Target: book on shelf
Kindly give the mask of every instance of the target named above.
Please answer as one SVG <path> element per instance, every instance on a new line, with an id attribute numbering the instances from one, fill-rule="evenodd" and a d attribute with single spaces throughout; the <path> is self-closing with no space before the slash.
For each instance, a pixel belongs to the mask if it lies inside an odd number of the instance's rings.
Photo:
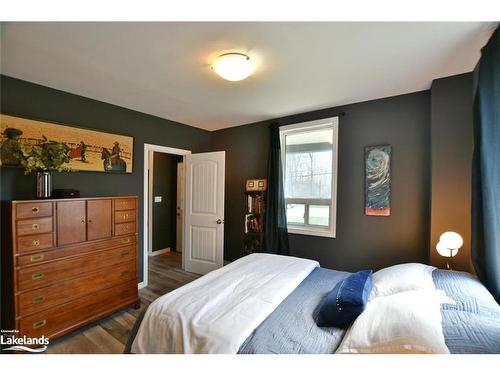
<path id="1" fill-rule="evenodd" d="M 257 217 L 253 214 L 249 214 L 245 215 L 245 233 L 260 233 L 262 229 L 262 226 L 260 221 L 258 217 Z"/>
<path id="2" fill-rule="evenodd" d="M 245 241 L 244 246 L 244 250 L 246 254 L 250 254 L 256 252 L 260 252 L 262 249 L 262 244 L 260 240 L 260 239 L 253 237 Z"/>
<path id="3" fill-rule="evenodd" d="M 253 206 L 254 202 L 253 201 L 254 199 L 252 195 L 248 195 L 247 198 L 247 212 L 252 213 L 253 211 Z"/>
<path id="4" fill-rule="evenodd" d="M 263 199 L 261 195 L 253 195 L 249 194 L 248 196 L 247 194 L 247 211 L 248 213 L 261 214 L 263 210 Z"/>

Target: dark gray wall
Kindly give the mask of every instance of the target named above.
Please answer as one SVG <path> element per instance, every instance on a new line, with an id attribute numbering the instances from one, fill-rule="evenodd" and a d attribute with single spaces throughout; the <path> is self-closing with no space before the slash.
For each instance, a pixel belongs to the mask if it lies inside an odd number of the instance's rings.
<path id="1" fill-rule="evenodd" d="M 473 77 L 470 73 L 434 80 L 431 89 L 431 221 L 430 244 L 429 248 L 431 264 L 443 268 L 446 263 L 446 259 L 438 254 L 435 248 L 441 234 L 447 231 L 456 231 L 464 238 L 464 244 L 453 261 L 453 268 L 468 271 L 473 271 L 470 260 L 471 222 L 471 189 L 473 138 Z"/>
<path id="2" fill-rule="evenodd" d="M 54 188 L 78 188 L 83 197 L 118 195 L 138 195 L 141 208 L 143 200 L 143 144 L 148 143 L 185 149 L 195 152 L 209 151 L 211 135 L 206 131 L 175 122 L 57 90 L 2 75 L 0 79 L 1 111 L 5 113 L 80 126 L 127 134 L 134 136 L 134 170 L 132 174 L 112 174 L 87 172 L 54 174 L 53 182 Z M 33 199 L 35 188 L 33 176 L 24 176 L 22 169 L 0 168 L 1 190 L 1 201 L 16 199 Z M 143 211 L 139 209 L 139 280 L 142 281 Z"/>
<path id="3" fill-rule="evenodd" d="M 177 187 L 177 163 L 182 161 L 182 157 L 158 152 L 154 152 L 153 163 L 153 197 L 151 197 L 153 204 L 152 216 L 153 221 L 152 250 L 153 251 L 169 248 L 174 252 L 176 248 L 176 209 Z M 162 196 L 162 202 L 154 202 L 154 196 Z"/>
<path id="4" fill-rule="evenodd" d="M 338 188 L 337 238 L 333 239 L 296 235 L 290 235 L 292 254 L 319 260 L 324 267 L 352 270 L 368 267 L 377 268 L 402 262 L 431 260 L 439 266 L 434 249 L 436 238 L 442 230 L 439 223 L 453 224 L 453 228 L 464 236 L 465 244 L 459 256 L 468 261 L 467 232 L 470 219 L 469 177 L 472 122 L 468 120 L 472 105 L 472 96 L 467 74 L 435 81 L 431 93 L 426 91 L 291 116 L 275 120 L 283 125 L 333 116 L 342 109 L 348 114 L 340 118 Z M 268 145 L 268 125 L 270 121 L 217 131 L 212 133 L 145 114 L 8 77 L 1 76 L 1 110 L 6 113 L 129 134 L 134 136 L 134 174 L 114 175 L 88 172 L 54 175 L 55 188 L 72 187 L 80 189 L 83 196 L 98 196 L 124 194 L 138 195 L 142 204 L 143 143 L 150 143 L 187 149 L 196 152 L 226 150 L 226 195 L 225 260 L 233 260 L 243 255 L 242 248 L 244 181 L 249 178 L 265 177 Z M 389 218 L 368 217 L 363 214 L 363 146 L 375 144 L 392 144 L 393 150 L 392 210 Z M 34 198 L 34 180 L 17 169 L 0 168 L 0 191 L 2 200 Z M 142 280 L 142 209 L 139 213 L 140 229 L 139 273 Z M 450 178 L 461 186 L 451 188 Z M 447 212 L 447 217 L 438 219 L 438 213 Z M 430 176 L 432 172 L 433 178 L 432 201 Z M 452 200 L 446 199 L 449 194 L 455 195 Z M 433 220 L 430 225 L 431 203 Z M 431 135 L 433 152 L 431 161 Z M 433 238 L 429 237 L 432 226 Z M 446 165 L 451 165 L 450 174 Z M 446 144 L 440 147 L 442 139 Z"/>
<path id="5" fill-rule="evenodd" d="M 358 270 L 362 268 L 379 268 L 402 262 L 426 262 L 428 258 L 429 230 L 429 150 L 429 91 L 415 93 L 291 116 L 275 120 L 282 125 L 330 117 L 341 111 L 346 111 L 346 116 L 340 117 L 339 128 L 337 237 L 333 239 L 300 235 L 290 235 L 291 255 L 315 259 L 325 267 L 343 270 Z M 268 146 L 268 125 L 271 121 L 216 131 L 212 135 L 212 150 L 226 150 L 225 259 L 232 260 L 242 256 L 243 208 L 244 183 L 247 178 L 265 177 Z M 389 218 L 364 216 L 364 174 L 363 157 L 365 145 L 391 144 L 393 148 L 393 170 L 391 213 Z"/>

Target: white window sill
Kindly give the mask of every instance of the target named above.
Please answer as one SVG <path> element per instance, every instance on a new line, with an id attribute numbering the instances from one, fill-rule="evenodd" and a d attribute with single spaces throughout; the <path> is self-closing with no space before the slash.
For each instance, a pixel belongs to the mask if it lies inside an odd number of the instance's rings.
<path id="1" fill-rule="evenodd" d="M 336 237 L 334 232 L 330 230 L 321 230 L 319 229 L 317 230 L 309 228 L 305 228 L 288 226 L 288 233 L 291 234 L 296 234 L 314 236 L 325 237 L 330 238 L 334 238 Z"/>

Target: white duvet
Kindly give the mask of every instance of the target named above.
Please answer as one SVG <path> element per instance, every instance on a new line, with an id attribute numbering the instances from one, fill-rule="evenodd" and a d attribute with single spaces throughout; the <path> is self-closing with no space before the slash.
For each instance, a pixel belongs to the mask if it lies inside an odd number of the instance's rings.
<path id="1" fill-rule="evenodd" d="M 220 353 L 233 354 L 238 352 L 239 348 L 247 338 L 275 309 L 319 264 L 315 261 L 292 257 L 267 254 L 252 254 L 208 274 L 155 300 L 148 309 L 131 348 L 133 353 Z"/>

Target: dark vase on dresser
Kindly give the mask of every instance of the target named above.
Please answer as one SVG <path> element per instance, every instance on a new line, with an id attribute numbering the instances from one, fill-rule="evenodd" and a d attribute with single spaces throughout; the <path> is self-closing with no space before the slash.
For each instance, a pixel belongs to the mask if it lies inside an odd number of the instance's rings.
<path id="1" fill-rule="evenodd" d="M 47 199 L 51 197 L 52 185 L 52 173 L 49 171 L 40 171 L 36 173 L 36 185 L 37 189 L 36 196 L 39 199 Z"/>

